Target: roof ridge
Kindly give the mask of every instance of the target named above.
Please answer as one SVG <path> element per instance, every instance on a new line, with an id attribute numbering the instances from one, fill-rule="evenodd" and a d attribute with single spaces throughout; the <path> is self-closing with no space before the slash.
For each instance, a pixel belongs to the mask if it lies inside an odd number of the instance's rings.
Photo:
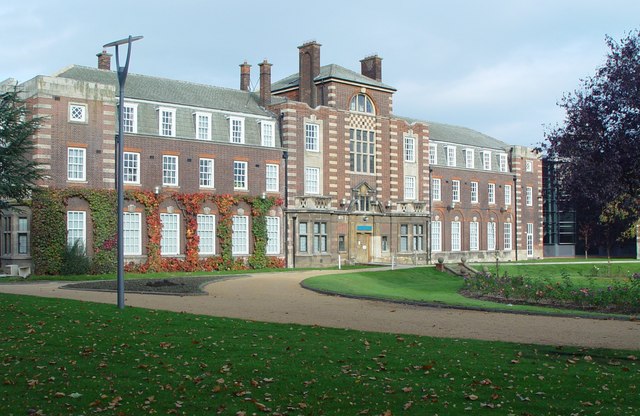
<path id="1" fill-rule="evenodd" d="M 252 94 L 256 91 L 246 91 L 228 87 L 224 87 L 215 85 L 182 80 L 150 75 L 136 73 L 131 71 L 128 75 L 143 78 L 152 79 L 189 85 L 197 87 L 203 87 L 221 90 L 225 90 L 243 94 Z M 54 76 L 57 76 L 73 68 L 77 68 L 99 72 L 110 72 L 116 75 L 116 72 L 111 70 L 107 71 L 82 65 L 72 64 L 57 72 Z"/>

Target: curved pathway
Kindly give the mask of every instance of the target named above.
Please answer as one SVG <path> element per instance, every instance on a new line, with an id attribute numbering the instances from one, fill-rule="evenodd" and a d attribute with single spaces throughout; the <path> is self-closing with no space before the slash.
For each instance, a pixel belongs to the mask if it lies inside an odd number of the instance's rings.
<path id="1" fill-rule="evenodd" d="M 534 316 L 517 314 L 434 308 L 368 300 L 360 300 L 320 294 L 301 288 L 300 282 L 309 277 L 321 274 L 340 273 L 339 270 L 256 274 L 245 277 L 212 283 L 205 286 L 209 296 L 174 296 L 126 294 L 125 305 L 132 306 L 268 322 L 293 323 L 381 332 L 411 334 L 453 338 L 464 338 L 550 345 L 556 346 L 563 345 L 640 350 L 640 321 L 599 320 L 584 318 Z M 46 283 L 0 284 L 0 292 L 82 300 L 116 304 L 116 294 L 75 290 L 60 289 L 66 282 L 44 282 Z"/>

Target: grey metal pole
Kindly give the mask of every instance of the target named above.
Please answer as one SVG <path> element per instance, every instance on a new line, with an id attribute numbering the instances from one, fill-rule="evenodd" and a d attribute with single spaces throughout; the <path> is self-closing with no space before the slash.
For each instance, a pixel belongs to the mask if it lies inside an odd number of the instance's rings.
<path id="1" fill-rule="evenodd" d="M 116 155 L 116 180 L 117 202 L 117 305 L 119 309 L 124 309 L 125 304 L 124 293 L 124 252 L 123 229 L 124 194 L 123 175 L 123 165 L 124 135 L 123 128 L 124 122 L 123 117 L 124 95 L 124 89 L 126 80 L 128 73 L 131 51 L 131 43 L 144 38 L 141 36 L 132 37 L 131 34 L 128 38 L 106 44 L 105 48 L 115 46 L 117 74 L 119 83 L 118 127 L 118 132 L 115 145 Z M 119 45 L 127 44 L 128 47 L 125 65 L 121 67 L 119 57 Z"/>

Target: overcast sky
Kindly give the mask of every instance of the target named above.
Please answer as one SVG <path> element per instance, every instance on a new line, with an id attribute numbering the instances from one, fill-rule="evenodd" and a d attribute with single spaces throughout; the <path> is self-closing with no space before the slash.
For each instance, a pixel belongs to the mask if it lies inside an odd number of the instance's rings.
<path id="1" fill-rule="evenodd" d="M 39 75 L 50 75 L 70 64 L 95 66 L 103 44 L 132 35 L 143 35 L 145 39 L 133 45 L 130 72 L 235 88 L 239 87 L 239 64 L 246 60 L 252 65 L 252 85 L 258 87 L 258 63 L 266 58 L 273 63 L 271 80 L 275 81 L 298 71 L 298 46 L 311 39 L 321 43 L 321 65 L 334 63 L 359 72 L 361 58 L 375 53 L 383 58 L 383 82 L 398 89 L 394 96 L 394 112 L 399 115 L 468 127 L 512 144 L 535 145 L 542 140 L 545 127 L 561 122 L 564 115 L 556 104 L 563 94 L 576 89 L 581 79 L 594 74 L 596 68 L 604 63 L 607 51 L 605 34 L 619 40 L 632 30 L 640 27 L 640 0 L 544 0 L 528 1 L 498 0 L 402 1 L 252 1 L 152 1 L 112 0 L 107 2 L 22 0 L 3 2 L 0 6 L 0 81 L 10 77 L 22 82 Z"/>

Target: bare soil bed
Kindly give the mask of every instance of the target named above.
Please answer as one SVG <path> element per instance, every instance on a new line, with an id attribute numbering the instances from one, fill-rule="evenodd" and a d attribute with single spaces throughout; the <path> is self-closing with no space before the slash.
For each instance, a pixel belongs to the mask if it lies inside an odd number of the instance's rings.
<path id="1" fill-rule="evenodd" d="M 246 275 L 227 275 L 225 276 L 185 277 L 181 278 L 149 279 L 135 279 L 125 280 L 125 292 L 130 293 L 183 296 L 205 295 L 208 293 L 202 289 L 207 283 L 226 280 L 238 277 L 246 277 Z M 114 280 L 103 280 L 68 284 L 61 287 L 65 289 L 113 292 L 117 291 L 117 282 Z"/>

